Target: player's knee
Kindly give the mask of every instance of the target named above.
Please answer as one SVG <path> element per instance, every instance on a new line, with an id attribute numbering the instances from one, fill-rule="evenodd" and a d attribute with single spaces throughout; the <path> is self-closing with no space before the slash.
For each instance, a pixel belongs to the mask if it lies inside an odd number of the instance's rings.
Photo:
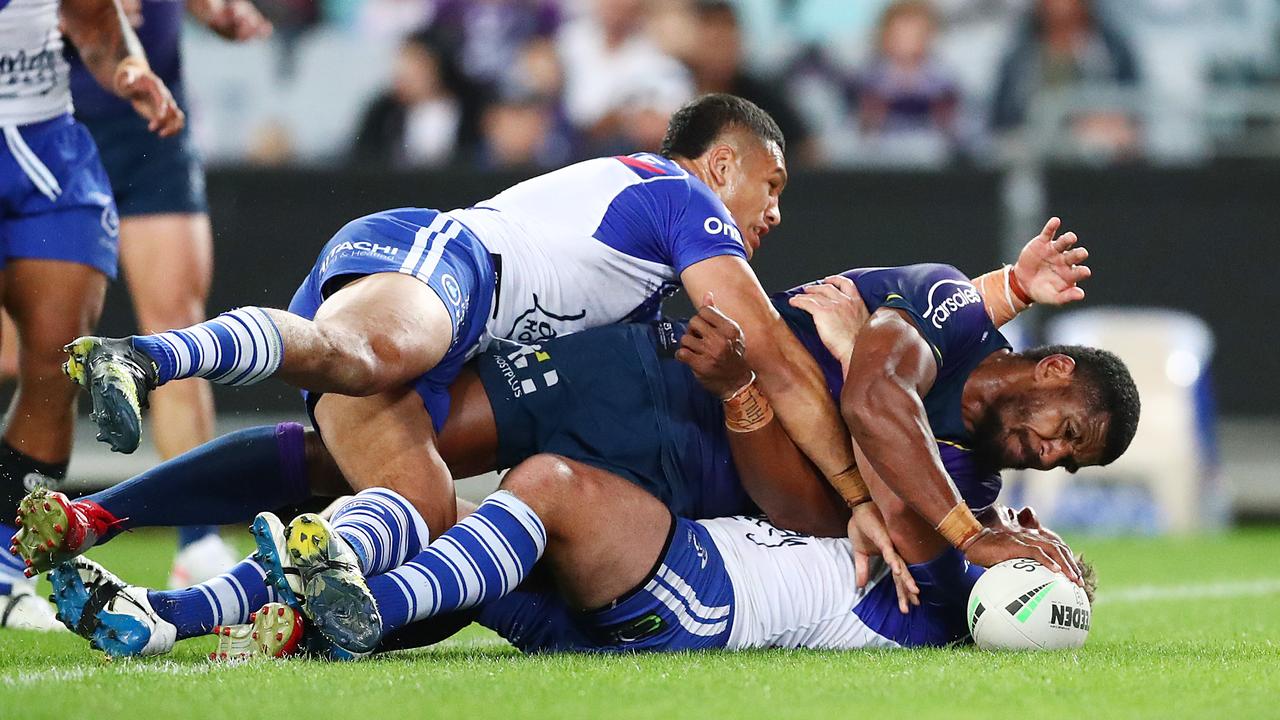
<path id="1" fill-rule="evenodd" d="M 503 478 L 501 488 L 514 494 L 541 514 L 550 510 L 573 497 L 576 489 L 581 489 L 584 480 L 563 457 L 550 454 L 540 454 L 532 456 L 510 470 Z"/>

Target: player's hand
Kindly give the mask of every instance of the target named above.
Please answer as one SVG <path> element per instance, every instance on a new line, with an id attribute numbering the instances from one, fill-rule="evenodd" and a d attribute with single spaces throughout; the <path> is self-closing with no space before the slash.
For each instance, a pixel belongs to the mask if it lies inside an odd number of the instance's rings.
<path id="1" fill-rule="evenodd" d="M 725 399 L 752 382 L 752 373 L 745 359 L 745 346 L 744 335 L 739 325 L 715 307 L 713 294 L 708 292 L 698 313 L 690 322 L 674 357 L 689 366 L 695 376 L 704 387 L 718 398 Z"/>
<path id="2" fill-rule="evenodd" d="M 185 114 L 177 105 L 170 91 L 161 79 L 145 64 L 133 58 L 126 58 L 117 68 L 114 80 L 114 89 L 119 96 L 130 101 L 137 113 L 148 121 L 148 129 L 162 137 L 170 137 L 179 132 L 185 124 Z"/>
<path id="3" fill-rule="evenodd" d="M 877 555 L 883 558 L 891 573 L 895 586 L 900 611 L 904 614 L 908 613 L 911 606 L 919 606 L 919 590 L 905 563 L 896 551 L 878 508 L 871 502 L 863 502 L 853 509 L 848 525 L 848 535 L 851 543 L 855 568 L 855 582 L 859 591 L 865 587 L 870 578 L 870 559 Z"/>
<path id="4" fill-rule="evenodd" d="M 1077 585 L 1082 583 L 1080 571 L 1069 549 L 1034 531 L 985 528 L 982 533 L 965 551 L 965 555 L 971 562 L 984 567 L 990 567 L 1004 561 L 1019 558 L 1030 558 L 1052 570 L 1061 573 Z"/>
<path id="5" fill-rule="evenodd" d="M 820 338 L 830 353 L 844 368 L 849 363 L 858 333 L 868 320 L 869 312 L 852 279 L 839 275 L 828 277 L 821 283 L 805 286 L 802 294 L 793 296 L 788 303 L 792 306 L 807 312 L 813 317 Z"/>
<path id="6" fill-rule="evenodd" d="M 1077 284 L 1091 277 L 1091 270 L 1083 264 L 1088 258 L 1088 250 L 1082 247 L 1074 247 L 1078 239 L 1074 232 L 1068 232 L 1055 239 L 1061 224 L 1060 218 L 1052 217 L 1046 224 L 1041 233 L 1024 247 L 1012 268 L 1017 280 L 1034 302 L 1050 305 L 1061 305 L 1083 300 L 1086 292 Z"/>
<path id="7" fill-rule="evenodd" d="M 238 42 L 269 38 L 273 31 L 273 24 L 248 0 L 227 0 L 223 2 L 212 1 L 206 4 L 206 9 L 201 15 L 202 22 L 213 31 L 225 39 Z"/>

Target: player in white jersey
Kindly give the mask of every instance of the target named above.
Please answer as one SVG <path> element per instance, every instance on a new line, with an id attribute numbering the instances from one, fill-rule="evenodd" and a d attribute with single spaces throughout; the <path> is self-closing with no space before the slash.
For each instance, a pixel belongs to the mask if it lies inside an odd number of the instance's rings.
<path id="1" fill-rule="evenodd" d="M 436 436 L 449 414 L 448 387 L 464 362 L 494 337 L 530 342 L 590 327 L 656 318 L 662 299 L 681 285 L 701 304 L 714 303 L 736 317 L 752 343 L 746 358 L 795 441 L 828 478 L 838 478 L 854 467 L 852 447 L 817 365 L 781 319 L 746 262 L 767 232 L 781 221 L 778 198 L 787 180 L 781 133 L 769 115 L 743 98 L 710 94 L 693 101 L 673 115 L 661 153 L 589 160 L 525 182 L 471 208 L 449 212 L 421 209 L 390 210 L 351 222 L 329 241 L 287 311 L 247 306 L 188 329 L 121 340 L 83 338 L 71 346 L 67 373 L 90 390 L 96 420 L 114 449 L 129 452 L 139 443 L 140 404 L 149 389 L 174 379 L 197 376 L 222 384 L 249 384 L 274 376 L 303 389 L 311 416 L 343 474 L 355 489 L 389 488 L 419 508 L 428 527 L 437 533 L 456 521 L 452 480 L 437 448 Z M 343 543 L 293 555 L 283 552 L 283 525 L 272 515 L 255 530 L 261 542 L 309 575 L 351 551 Z M 859 524 L 891 555 L 879 518 L 870 509 L 858 511 Z M 358 562 L 365 574 L 385 569 L 389 560 Z"/>
<path id="2" fill-rule="evenodd" d="M 16 322 L 19 344 L 18 387 L 0 445 L 0 517 L 14 518 L 19 498 L 37 486 L 56 482 L 64 478 L 71 447 L 75 394 L 58 375 L 62 345 L 93 328 L 101 311 L 107 281 L 116 275 L 118 221 L 108 182 L 89 133 L 74 120 L 60 22 L 100 84 L 132 103 L 154 131 L 165 136 L 181 128 L 184 118 L 166 87 L 151 70 L 118 6 L 110 0 L 9 0 L 0 4 L 0 128 L 5 142 L 0 147 L 0 287 L 4 308 Z M 0 559 L 0 626 L 21 620 L 16 597 L 31 592 L 19 567 L 12 567 Z"/>

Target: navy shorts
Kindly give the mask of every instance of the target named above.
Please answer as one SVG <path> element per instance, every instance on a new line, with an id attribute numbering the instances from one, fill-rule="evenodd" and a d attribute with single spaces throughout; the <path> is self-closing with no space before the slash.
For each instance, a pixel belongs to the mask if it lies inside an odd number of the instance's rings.
<path id="1" fill-rule="evenodd" d="M 23 258 L 57 260 L 87 265 L 114 279 L 117 273 L 119 220 L 108 180 L 89 132 L 68 114 L 49 120 L 18 127 L 3 127 L 4 146 L 0 148 L 0 268 L 10 260 Z"/>
<path id="2" fill-rule="evenodd" d="M 642 584 L 604 609 L 582 611 L 571 608 L 553 591 L 539 592 L 517 591 L 483 607 L 477 621 L 498 633 L 523 652 L 668 652 L 726 647 L 734 621 L 734 591 L 721 554 L 704 526 L 686 519 L 673 519 L 672 531 L 657 564 Z"/>
<path id="3" fill-rule="evenodd" d="M 124 217 L 169 213 L 188 214 L 207 212 L 206 187 L 204 169 L 188 128 L 184 127 L 176 136 L 162 138 L 148 130 L 146 120 L 132 113 L 98 117 L 85 116 L 80 119 L 90 132 L 100 149 L 101 157 L 112 187 L 120 215 Z"/>
<path id="4" fill-rule="evenodd" d="M 438 434 L 448 415 L 450 400 L 448 389 L 465 362 L 479 350 L 494 293 L 495 279 L 491 258 L 483 245 L 462 224 L 435 210 L 406 208 L 376 213 L 347 223 L 324 247 L 315 265 L 294 295 L 288 311 L 312 320 L 323 301 L 348 282 L 370 274 L 398 272 L 416 277 L 432 289 L 450 311 L 453 342 L 440 362 L 413 382 L 413 386 L 422 399 Z M 310 412 L 321 394 L 303 392 Z"/>
<path id="5" fill-rule="evenodd" d="M 497 430 L 499 467 L 511 467 L 537 453 L 554 453 L 618 475 L 648 491 L 680 516 L 696 519 L 757 512 L 734 472 L 718 401 L 700 388 L 683 363 L 663 357 L 663 325 L 627 324 L 594 328 L 555 338 L 531 347 L 498 342 L 477 357 L 476 368 L 492 408 Z"/>

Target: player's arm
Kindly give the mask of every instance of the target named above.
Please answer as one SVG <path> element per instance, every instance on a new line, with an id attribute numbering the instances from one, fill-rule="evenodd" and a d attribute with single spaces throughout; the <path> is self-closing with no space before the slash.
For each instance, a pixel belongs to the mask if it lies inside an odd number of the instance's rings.
<path id="1" fill-rule="evenodd" d="M 704 305 L 712 299 L 718 308 L 738 323 L 744 335 L 746 361 L 756 375 L 759 387 L 772 406 L 787 433 L 828 479 L 836 477 L 853 466 L 853 454 L 848 435 L 816 362 L 790 330 L 770 302 L 751 269 L 742 257 L 723 255 L 704 260 L 687 267 L 680 278 L 689 296 Z"/>
<path id="2" fill-rule="evenodd" d="M 1022 250 L 1016 262 L 972 279 L 974 286 L 982 296 L 987 314 L 998 329 L 1032 304 L 1063 305 L 1083 300 L 1086 294 L 1077 284 L 1091 277 L 1091 270 L 1083 264 L 1088 258 L 1087 248 L 1074 246 L 1078 239 L 1074 232 L 1068 232 L 1055 239 L 1055 235 L 1062 224 L 1058 217 L 1049 219 L 1039 235 L 1032 239 Z"/>
<path id="3" fill-rule="evenodd" d="M 131 102 L 138 114 L 148 121 L 149 129 L 163 137 L 174 135 L 184 126 L 185 116 L 174 100 L 169 90 L 150 68 L 141 45 L 131 27 L 119 0 L 63 0 L 61 7 L 62 25 L 67 36 L 76 47 L 86 67 L 102 87 Z"/>
<path id="4" fill-rule="evenodd" d="M 205 26 L 225 39 L 240 42 L 269 37 L 273 31 L 273 26 L 249 0 L 187 0 L 186 5 L 189 14 Z"/>
<path id="5" fill-rule="evenodd" d="M 783 429 L 767 401 L 761 402 L 754 387 L 754 376 L 746 361 L 743 334 L 736 322 L 709 304 L 700 309 L 683 338 L 677 357 L 688 366 L 705 389 L 725 403 L 727 435 L 735 467 L 747 493 L 775 526 L 816 536 L 835 537 L 844 535 L 849 517 L 849 509 Z"/>
<path id="6" fill-rule="evenodd" d="M 854 348 L 841 398 L 841 411 L 870 470 L 876 473 L 890 490 L 976 564 L 987 566 L 1018 557 L 1031 557 L 1077 581 L 1074 565 L 1048 544 L 1009 533 L 997 533 L 980 525 L 952 482 L 939 457 L 922 400 L 936 380 L 937 372 L 933 349 L 916 328 L 903 309 L 881 308 L 872 316 Z"/>

